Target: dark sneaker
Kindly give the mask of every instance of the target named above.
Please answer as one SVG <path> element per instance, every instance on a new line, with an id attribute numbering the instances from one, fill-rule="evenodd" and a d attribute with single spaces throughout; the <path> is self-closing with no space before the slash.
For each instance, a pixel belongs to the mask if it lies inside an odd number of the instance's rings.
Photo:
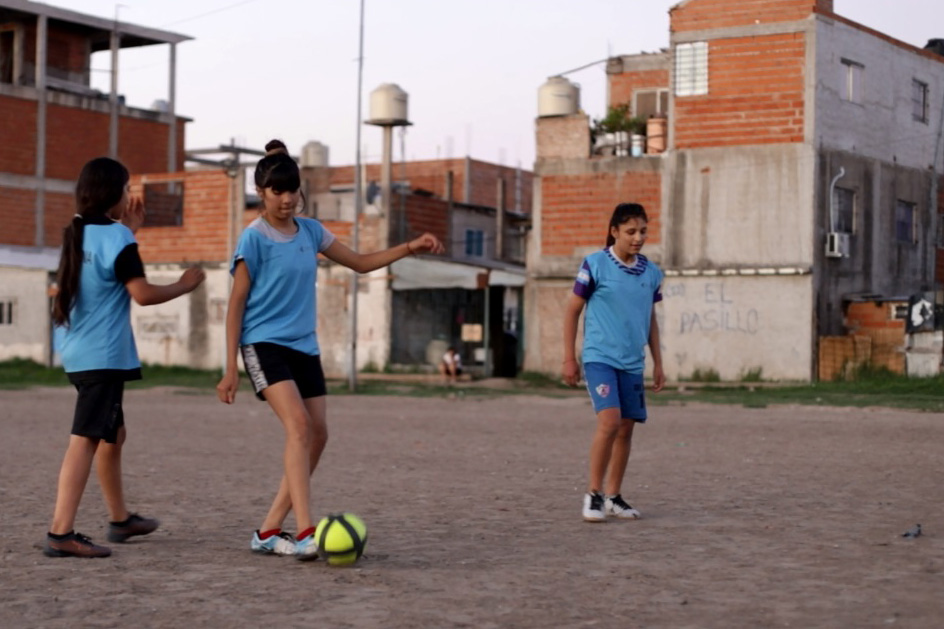
<path id="1" fill-rule="evenodd" d="M 42 552 L 47 556 L 52 557 L 77 557 L 92 558 L 107 557 L 111 555 L 111 550 L 107 547 L 95 545 L 87 536 L 73 532 L 63 539 L 55 539 L 47 535 L 46 545 Z"/>
<path id="2" fill-rule="evenodd" d="M 107 540 L 114 543 L 122 543 L 131 537 L 150 534 L 157 529 L 160 523 L 155 519 L 142 517 L 133 512 L 124 522 L 119 523 L 109 522 Z"/>
<path id="3" fill-rule="evenodd" d="M 623 519 L 638 519 L 641 517 L 639 511 L 630 505 L 619 495 L 607 497 L 605 501 L 605 507 L 607 515 L 611 515 Z"/>
<path id="4" fill-rule="evenodd" d="M 583 512 L 583 519 L 588 522 L 603 522 L 607 519 L 604 510 L 604 497 L 600 494 L 595 492 L 591 492 L 584 495 Z"/>

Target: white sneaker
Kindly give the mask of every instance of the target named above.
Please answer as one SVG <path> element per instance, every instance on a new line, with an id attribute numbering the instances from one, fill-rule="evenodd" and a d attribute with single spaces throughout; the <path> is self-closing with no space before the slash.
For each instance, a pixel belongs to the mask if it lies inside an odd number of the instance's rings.
<path id="1" fill-rule="evenodd" d="M 251 551 L 262 554 L 289 555 L 294 555 L 296 552 L 296 544 L 294 539 L 290 534 L 283 532 L 270 536 L 263 541 L 259 536 L 259 530 L 253 532 L 251 543 Z"/>
<path id="2" fill-rule="evenodd" d="M 620 494 L 605 498 L 605 510 L 607 515 L 611 515 L 623 519 L 639 519 L 641 516 L 640 512 L 624 501 Z"/>
<path id="3" fill-rule="evenodd" d="M 583 519 L 588 522 L 603 522 L 607 519 L 604 510 L 604 497 L 598 493 L 588 493 L 584 495 L 583 510 Z"/>
<path id="4" fill-rule="evenodd" d="M 296 558 L 303 561 L 310 561 L 318 558 L 318 545 L 313 532 L 311 534 L 301 539 L 297 540 L 294 553 Z"/>

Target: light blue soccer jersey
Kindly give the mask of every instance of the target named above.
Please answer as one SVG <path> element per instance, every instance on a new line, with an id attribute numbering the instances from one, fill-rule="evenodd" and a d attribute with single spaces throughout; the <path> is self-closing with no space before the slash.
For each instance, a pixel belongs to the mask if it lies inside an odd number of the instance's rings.
<path id="1" fill-rule="evenodd" d="M 240 236 L 230 269 L 234 274 L 238 261 L 246 264 L 251 283 L 242 323 L 241 345 L 263 342 L 275 343 L 311 355 L 320 354 L 316 331 L 316 298 L 317 254 L 333 243 L 335 237 L 316 220 L 302 217 L 294 218 L 299 230 L 292 237 L 281 234 L 260 217 L 253 221 Z"/>
<path id="2" fill-rule="evenodd" d="M 648 342 L 653 304 L 663 299 L 660 290 L 663 275 L 658 266 L 639 253 L 633 265 L 628 265 L 619 260 L 609 248 L 591 254 L 584 259 L 573 289 L 575 294 L 587 300 L 584 325 L 583 363 L 599 362 L 632 373 L 644 372 L 645 348 Z"/>
<path id="3" fill-rule="evenodd" d="M 123 224 L 106 220 L 86 223 L 83 228 L 83 254 L 78 293 L 70 315 L 70 323 L 64 332 L 61 349 L 62 364 L 67 373 L 101 370 L 133 370 L 141 368 L 130 320 L 130 295 L 124 285 L 128 278 L 121 278 L 116 270 L 116 262 L 121 254 L 130 247 L 134 247 L 134 256 L 137 257 L 136 241 L 132 232 Z"/>

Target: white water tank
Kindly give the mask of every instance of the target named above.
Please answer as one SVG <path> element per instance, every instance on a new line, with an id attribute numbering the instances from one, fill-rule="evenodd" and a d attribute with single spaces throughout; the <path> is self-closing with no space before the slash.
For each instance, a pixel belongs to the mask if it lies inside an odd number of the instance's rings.
<path id="1" fill-rule="evenodd" d="M 578 113 L 580 106 L 580 98 L 579 87 L 564 77 L 556 76 L 550 78 L 539 88 L 538 97 L 538 117 L 566 116 Z"/>
<path id="2" fill-rule="evenodd" d="M 372 91 L 370 95 L 369 124 L 397 126 L 409 124 L 408 119 L 408 94 L 396 84 L 387 83 L 381 85 Z"/>
<path id="3" fill-rule="evenodd" d="M 317 141 L 309 141 L 302 147 L 300 163 L 301 167 L 327 167 L 329 164 L 329 147 Z"/>

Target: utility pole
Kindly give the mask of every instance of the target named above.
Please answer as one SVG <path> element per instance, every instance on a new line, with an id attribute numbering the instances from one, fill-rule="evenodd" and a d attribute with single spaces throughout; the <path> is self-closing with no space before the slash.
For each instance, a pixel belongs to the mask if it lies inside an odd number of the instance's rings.
<path id="1" fill-rule="evenodd" d="M 364 14 L 365 0 L 360 0 L 359 45 L 358 59 L 357 86 L 356 135 L 354 202 L 354 216 L 352 234 L 352 248 L 356 253 L 359 249 L 359 221 L 363 208 L 361 149 L 362 106 L 363 60 L 364 26 Z M 349 390 L 355 393 L 357 386 L 357 356 L 356 358 L 358 327 L 357 321 L 358 311 L 358 273 L 352 270 L 350 284 L 351 299 L 350 322 L 350 337 L 348 377 Z"/>

